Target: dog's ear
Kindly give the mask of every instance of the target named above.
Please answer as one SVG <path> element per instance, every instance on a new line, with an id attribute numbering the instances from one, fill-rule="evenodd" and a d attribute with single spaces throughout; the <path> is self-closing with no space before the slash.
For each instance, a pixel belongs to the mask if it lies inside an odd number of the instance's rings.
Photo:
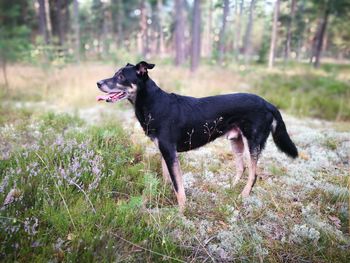
<path id="1" fill-rule="evenodd" d="M 136 66 L 135 65 L 138 74 L 142 76 L 148 73 L 148 69 L 153 69 L 155 65 L 156 64 L 151 64 L 144 61 L 139 62 Z"/>

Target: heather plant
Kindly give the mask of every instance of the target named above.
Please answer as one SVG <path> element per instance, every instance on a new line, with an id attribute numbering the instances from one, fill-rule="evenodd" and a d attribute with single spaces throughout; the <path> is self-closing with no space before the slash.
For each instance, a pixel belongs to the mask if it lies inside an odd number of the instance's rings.
<path id="1" fill-rule="evenodd" d="M 49 114 L 39 118 L 36 128 L 39 135 L 37 140 L 28 147 L 19 147 L 1 162 L 0 199 L 1 234 L 0 241 L 1 250 L 0 259 L 8 261 L 24 259 L 34 261 L 50 259 L 63 260 L 100 260 L 107 261 L 116 260 L 124 255 L 123 251 L 133 245 L 120 241 L 123 236 L 128 237 L 128 242 L 137 242 L 147 240 L 145 246 L 168 252 L 168 256 L 178 250 L 165 235 L 158 236 L 158 230 L 155 225 L 147 222 L 150 215 L 143 207 L 145 202 L 157 202 L 161 195 L 158 179 L 150 172 L 144 173 L 144 166 L 142 160 L 135 158 L 141 154 L 134 148 L 121 128 L 111 123 L 101 127 L 76 128 L 77 123 L 83 123 L 79 119 L 64 115 Z"/>

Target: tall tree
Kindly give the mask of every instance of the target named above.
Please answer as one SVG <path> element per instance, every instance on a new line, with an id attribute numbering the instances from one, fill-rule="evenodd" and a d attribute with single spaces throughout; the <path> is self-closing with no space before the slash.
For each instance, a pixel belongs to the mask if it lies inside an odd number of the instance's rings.
<path id="1" fill-rule="evenodd" d="M 291 48 L 292 30 L 293 22 L 295 14 L 296 0 L 291 0 L 290 14 L 287 26 L 287 34 L 285 48 L 284 55 L 284 59 L 285 61 L 289 59 Z"/>
<path id="2" fill-rule="evenodd" d="M 184 6 L 183 0 L 175 0 L 175 52 L 175 65 L 180 65 L 184 63 L 185 61 L 185 36 L 184 34 L 185 24 L 183 12 L 183 4 Z"/>
<path id="3" fill-rule="evenodd" d="M 314 63 L 314 67 L 319 67 L 320 63 L 320 59 L 324 42 L 324 40 L 330 15 L 334 15 L 341 16 L 347 13 L 350 9 L 350 2 L 347 0 L 324 0 L 318 1 L 314 0 L 314 4 L 319 7 L 321 15 L 318 31 L 316 34 L 316 38 L 315 52 L 314 56 L 315 58 Z"/>
<path id="4" fill-rule="evenodd" d="M 148 28 L 148 18 L 146 4 L 146 0 L 142 0 L 140 6 L 140 12 L 141 10 L 140 17 L 140 33 L 141 45 L 140 43 L 141 49 L 141 53 L 143 57 L 147 57 L 147 56 L 149 52 L 149 47 Z"/>
<path id="5" fill-rule="evenodd" d="M 205 16 L 208 17 L 204 20 L 205 22 L 204 30 L 203 43 L 202 47 L 203 47 L 202 52 L 204 56 L 209 57 L 212 53 L 212 34 L 213 34 L 212 30 L 213 14 L 212 16 L 213 10 L 213 0 L 208 0 L 207 2 L 206 0 Z"/>
<path id="6" fill-rule="evenodd" d="M 200 0 L 195 0 L 194 3 L 193 8 L 192 29 L 192 34 L 191 63 L 191 71 L 194 72 L 198 67 L 200 58 L 201 48 L 201 9 Z"/>
<path id="7" fill-rule="evenodd" d="M 118 48 L 123 48 L 124 46 L 124 21 L 125 17 L 124 12 L 124 7 L 123 0 L 112 0 L 111 5 L 113 25 L 113 29 L 116 36 L 115 35 L 116 43 Z"/>
<path id="8" fill-rule="evenodd" d="M 39 29 L 42 36 L 45 44 L 49 44 L 49 35 L 47 27 L 47 23 L 46 6 L 46 1 L 44 0 L 38 0 L 39 6 Z"/>
<path id="9" fill-rule="evenodd" d="M 304 33 L 306 24 L 304 18 L 305 4 L 306 0 L 302 0 L 300 3 L 299 7 L 297 8 L 296 17 L 296 25 L 297 23 L 296 30 L 297 45 L 296 50 L 296 58 L 299 62 L 301 58 L 302 48 L 304 44 Z"/>
<path id="10" fill-rule="evenodd" d="M 248 63 L 249 58 L 251 54 L 251 34 L 253 26 L 254 13 L 255 3 L 256 5 L 256 0 L 251 0 L 249 10 L 249 15 L 248 22 L 244 39 L 244 59 L 245 63 Z"/>
<path id="11" fill-rule="evenodd" d="M 269 57 L 268 68 L 272 69 L 274 65 L 275 53 L 276 43 L 277 37 L 277 33 L 278 21 L 280 5 L 280 0 L 276 0 L 275 3 L 273 15 L 273 22 L 271 36 L 270 50 Z"/>
<path id="12" fill-rule="evenodd" d="M 218 61 L 221 65 L 223 59 L 225 46 L 225 42 L 227 18 L 229 11 L 229 0 L 224 0 L 223 10 L 222 23 L 219 35 L 218 52 Z"/>
<path id="13" fill-rule="evenodd" d="M 241 46 L 241 30 L 242 20 L 243 14 L 244 0 L 241 0 L 239 6 L 239 13 L 237 17 L 236 27 L 235 33 L 236 45 L 236 49 L 235 51 L 237 55 L 239 54 Z"/>
<path id="14" fill-rule="evenodd" d="M 320 63 L 320 58 L 322 50 L 323 43 L 324 41 L 324 37 L 326 30 L 328 22 L 328 20 L 330 12 L 330 8 L 326 5 L 322 19 L 320 23 L 319 29 L 317 35 L 316 34 L 315 56 L 314 67 L 317 68 L 319 67 Z"/>
<path id="15" fill-rule="evenodd" d="M 163 6 L 163 0 L 157 0 L 157 9 L 158 27 L 158 41 L 157 50 L 159 55 L 161 56 L 164 54 L 165 50 L 165 43 L 163 30 L 164 22 L 164 16 L 163 11 L 164 13 Z"/>
<path id="16" fill-rule="evenodd" d="M 80 60 L 80 31 L 79 8 L 79 2 L 78 0 L 74 0 L 73 5 L 73 20 L 74 26 L 73 24 L 74 29 L 75 41 L 75 54 L 77 62 L 81 61 Z"/>
<path id="17" fill-rule="evenodd" d="M 56 8 L 57 24 L 58 35 L 59 41 L 59 45 L 64 45 L 65 41 L 64 23 L 64 17 L 63 13 L 64 5 L 64 0 L 57 0 L 55 8 Z"/>

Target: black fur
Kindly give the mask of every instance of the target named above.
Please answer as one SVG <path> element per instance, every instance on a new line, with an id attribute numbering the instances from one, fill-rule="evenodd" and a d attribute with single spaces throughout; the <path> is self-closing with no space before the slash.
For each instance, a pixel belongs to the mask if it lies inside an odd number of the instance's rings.
<path id="1" fill-rule="evenodd" d="M 272 125 L 274 118 L 277 123 L 276 128 L 272 133 L 274 141 L 279 149 L 294 159 L 298 154 L 297 149 L 289 137 L 284 123 L 280 113 L 273 105 L 256 95 L 245 93 L 240 93 L 199 98 L 190 97 L 166 92 L 159 88 L 153 80 L 148 77 L 147 70 L 153 68 L 155 64 L 149 64 L 145 61 L 135 65 L 128 64 L 117 72 L 114 77 L 99 82 L 98 87 L 104 91 L 122 90 L 132 84 L 137 84 L 137 93 L 136 98 L 133 102 L 136 116 L 146 134 L 153 140 L 157 139 L 161 153 L 167 164 L 174 187 L 177 192 L 178 187 L 172 170 L 176 157 L 176 152 L 188 151 L 202 146 L 225 134 L 232 129 L 239 130 L 247 140 L 250 152 L 258 158 L 270 133 L 273 129 Z M 104 82 L 108 90 L 100 87 Z"/>

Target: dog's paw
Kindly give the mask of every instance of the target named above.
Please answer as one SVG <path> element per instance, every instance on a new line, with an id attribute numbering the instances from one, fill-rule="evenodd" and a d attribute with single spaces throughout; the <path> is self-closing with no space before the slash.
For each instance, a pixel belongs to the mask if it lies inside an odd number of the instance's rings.
<path id="1" fill-rule="evenodd" d="M 242 198 L 247 198 L 249 196 L 251 189 L 249 188 L 244 188 L 241 194 Z"/>

